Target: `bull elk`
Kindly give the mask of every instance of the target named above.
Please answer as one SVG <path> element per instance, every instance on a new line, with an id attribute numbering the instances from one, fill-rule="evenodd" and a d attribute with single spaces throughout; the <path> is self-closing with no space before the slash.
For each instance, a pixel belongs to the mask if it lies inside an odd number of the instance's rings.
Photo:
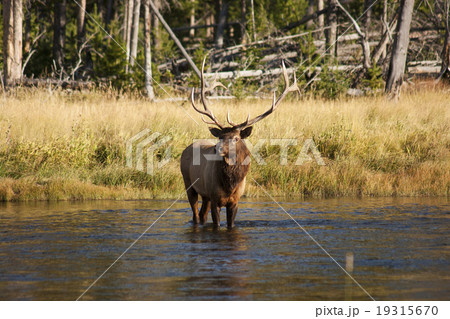
<path id="1" fill-rule="evenodd" d="M 203 122 L 217 127 L 208 127 L 211 134 L 220 139 L 217 144 L 212 143 L 196 142 L 188 146 L 182 153 L 180 166 L 189 202 L 193 212 L 193 224 L 206 223 L 209 210 L 211 210 L 212 219 L 215 226 L 220 226 L 220 207 L 226 207 L 228 229 L 232 228 L 238 209 L 238 202 L 244 191 L 246 176 L 250 168 L 250 153 L 243 140 L 250 136 L 254 124 L 273 113 L 284 98 L 290 92 L 299 91 L 294 72 L 294 83 L 290 85 L 284 62 L 282 64 L 282 68 L 285 85 L 283 93 L 276 100 L 276 94 L 274 93 L 272 105 L 267 111 L 252 119 L 248 116 L 244 122 L 236 124 L 231 121 L 229 111 L 226 117 L 230 127 L 225 127 L 214 115 L 212 111 L 208 109 L 205 96 L 206 92 L 210 92 L 219 86 L 226 87 L 221 83 L 215 80 L 206 88 L 203 72 L 204 73 L 205 58 L 202 65 L 201 78 L 200 99 L 203 105 L 203 111 L 197 107 L 194 100 L 194 89 L 192 90 L 191 99 L 193 108 L 201 114 Z M 202 206 L 199 214 L 198 207 L 198 195 L 202 196 Z M 211 121 L 205 120 L 204 116 L 208 117 Z M 214 156 L 220 160 L 211 160 Z M 199 155 L 196 160 L 195 154 Z"/>

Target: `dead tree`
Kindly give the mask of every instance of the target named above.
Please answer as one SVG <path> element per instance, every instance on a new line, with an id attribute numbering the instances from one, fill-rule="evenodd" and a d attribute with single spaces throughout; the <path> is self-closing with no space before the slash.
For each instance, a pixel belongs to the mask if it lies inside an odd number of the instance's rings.
<path id="1" fill-rule="evenodd" d="M 414 5 L 414 0 L 401 0 L 399 20 L 397 27 L 397 33 L 394 42 L 391 57 L 389 70 L 385 90 L 386 93 L 392 93 L 393 91 L 396 96 L 402 83 L 402 79 L 405 69 L 407 52 L 409 43 L 409 37 L 410 27 Z"/>
<path id="2" fill-rule="evenodd" d="M 151 9 L 151 19 L 152 23 L 153 37 L 152 36 L 153 42 L 153 48 L 156 50 L 160 47 L 161 43 L 160 38 L 161 40 L 160 29 L 160 24 L 159 20 L 154 12 Z M 153 0 L 154 5 L 157 10 L 161 12 L 162 7 L 162 3 L 161 0 Z"/>
<path id="3" fill-rule="evenodd" d="M 145 64 L 144 69 L 145 67 L 145 86 L 148 97 L 153 101 L 155 97 L 152 82 L 151 54 L 151 18 L 150 11 L 149 0 L 144 0 L 144 46 Z"/>
<path id="4" fill-rule="evenodd" d="M 241 0 L 241 22 L 240 20 L 241 26 L 240 24 L 241 30 L 241 44 L 246 43 L 246 34 L 247 20 L 247 16 L 246 18 L 247 11 L 246 0 Z"/>
<path id="5" fill-rule="evenodd" d="M 382 34 L 384 34 L 387 30 L 388 26 L 387 25 L 388 16 L 387 18 L 388 0 L 383 0 L 383 8 L 382 25 Z M 382 58 L 384 59 L 386 56 L 386 49 L 385 47 L 381 53 Z"/>
<path id="6" fill-rule="evenodd" d="M 254 1 L 252 0 L 250 0 L 251 5 L 251 9 L 252 25 L 253 41 L 256 42 L 256 28 L 255 23 L 254 6 Z"/>
<path id="7" fill-rule="evenodd" d="M 337 0 L 328 0 L 327 17 L 327 24 L 329 27 L 326 31 L 326 50 L 328 50 L 331 56 L 335 56 L 336 49 L 335 42 L 336 44 L 337 34 Z"/>
<path id="8" fill-rule="evenodd" d="M 54 25 L 53 48 L 53 57 L 57 67 L 62 69 L 64 65 L 65 53 L 65 41 L 66 19 L 66 4 L 67 4 L 66 0 L 56 1 L 54 10 Z"/>
<path id="9" fill-rule="evenodd" d="M 321 29 L 325 28 L 324 27 L 324 17 L 323 15 L 319 15 L 318 18 L 318 27 Z M 317 11 L 320 11 L 324 9 L 324 0 L 318 0 L 317 3 Z M 323 32 L 322 30 L 319 34 L 319 38 L 322 38 L 323 36 Z"/>
<path id="10" fill-rule="evenodd" d="M 307 11 L 307 15 L 310 15 L 314 13 L 314 5 L 316 1 L 317 0 L 309 0 L 308 3 Z M 310 29 L 313 27 L 313 20 L 309 20 L 306 24 L 306 26 L 309 30 Z"/>
<path id="11" fill-rule="evenodd" d="M 448 28 L 447 26 L 444 42 L 444 44 L 441 56 L 442 56 L 442 63 L 441 70 L 439 74 L 438 79 L 444 78 L 449 78 L 450 76 L 450 33 Z"/>
<path id="12" fill-rule="evenodd" d="M 28 53 L 31 49 L 31 35 L 30 37 L 31 29 L 31 8 L 32 10 L 31 0 L 25 0 L 25 8 L 26 6 L 25 22 L 24 39 L 23 43 L 24 47 L 23 49 L 24 53 Z"/>
<path id="13" fill-rule="evenodd" d="M 365 32 L 368 36 L 369 33 L 369 31 L 372 21 L 372 12 L 373 2 L 376 0 L 364 0 L 364 12 L 365 10 L 364 25 Z"/>
<path id="14" fill-rule="evenodd" d="M 389 24 L 385 23 L 386 25 L 385 29 L 383 27 L 383 32 L 380 40 L 378 44 L 374 49 L 372 52 L 372 63 L 377 64 L 380 59 L 381 58 L 386 55 L 386 48 L 389 42 L 390 42 L 390 38 L 397 26 L 399 12 L 401 8 L 399 8 L 392 18 L 390 23 Z"/>
<path id="15" fill-rule="evenodd" d="M 190 18 L 190 22 L 189 24 L 191 27 L 195 25 L 195 0 L 190 0 L 192 8 L 191 6 Z M 189 32 L 189 35 L 192 39 L 195 35 L 195 30 L 193 27 Z"/>
<path id="16" fill-rule="evenodd" d="M 85 53 L 84 65 L 92 69 L 93 65 L 91 53 L 90 48 L 86 40 L 86 0 L 79 1 L 79 5 L 77 19 L 77 49 L 81 63 L 82 60 L 81 57 L 83 50 Z M 81 65 L 78 66 L 81 67 Z"/>
<path id="17" fill-rule="evenodd" d="M 22 22 L 23 18 L 22 5 L 22 0 L 3 0 L 3 44 L 4 66 L 4 85 L 11 85 L 21 80 L 22 54 Z"/>
<path id="18" fill-rule="evenodd" d="M 223 46 L 224 42 L 224 38 L 225 28 L 227 20 L 229 4 L 227 0 L 222 0 L 221 2 L 221 6 L 219 15 L 218 20 L 218 24 L 216 33 L 215 38 L 215 45 L 216 49 L 221 49 Z"/>
<path id="19" fill-rule="evenodd" d="M 153 12 L 162 24 L 163 26 L 169 34 L 172 39 L 180 50 L 183 55 L 186 59 L 189 64 L 200 79 L 201 75 L 201 74 L 198 68 L 193 61 L 183 46 L 170 27 L 160 13 L 158 9 L 152 0 L 148 0 L 149 5 Z"/>
<path id="20" fill-rule="evenodd" d="M 127 37 L 127 33 L 128 27 L 127 29 L 128 21 L 128 0 L 125 0 L 124 5 L 124 13 L 123 24 L 121 30 L 122 28 L 122 38 L 125 45 L 126 47 Z"/>
<path id="21" fill-rule="evenodd" d="M 22 32 L 23 24 L 23 4 L 22 0 L 14 0 L 14 8 L 13 12 L 14 20 L 14 62 L 16 66 L 19 73 L 18 79 L 20 79 L 22 75 L 22 69 L 21 71 L 22 61 L 22 41 L 23 36 Z"/>
<path id="22" fill-rule="evenodd" d="M 130 56 L 131 54 L 130 62 L 131 66 L 133 66 L 135 62 L 135 60 L 137 56 L 138 36 L 139 32 L 139 22 L 140 14 L 141 0 L 135 0 L 134 7 L 133 20 L 133 24 L 131 42 L 131 49 Z"/>
<path id="23" fill-rule="evenodd" d="M 112 19 L 113 7 L 113 0 L 107 0 L 106 9 L 105 21 L 105 25 L 107 32 L 109 29 L 109 24 Z"/>
<path id="24" fill-rule="evenodd" d="M 450 21 L 449 23 L 450 15 L 450 1 L 444 1 L 444 8 L 442 8 L 442 15 L 444 20 L 445 34 L 444 39 L 444 43 L 441 55 L 442 61 L 441 69 L 439 74 L 438 79 L 445 78 L 450 79 Z"/>
<path id="25" fill-rule="evenodd" d="M 85 23 L 86 4 L 86 0 L 80 0 L 79 3 L 80 4 L 78 12 L 77 21 L 77 48 L 79 51 L 81 46 L 85 41 L 85 34 L 86 30 Z"/>
<path id="26" fill-rule="evenodd" d="M 126 26 L 125 36 L 126 48 L 126 59 L 127 61 L 126 72 L 128 72 L 128 64 L 130 60 L 131 39 L 132 31 L 133 20 L 134 6 L 134 0 L 127 0 L 127 5 Z"/>
<path id="27" fill-rule="evenodd" d="M 363 33 L 360 28 L 359 24 L 357 22 L 350 14 L 341 4 L 338 0 L 335 0 L 337 7 L 338 7 L 346 14 L 353 24 L 356 31 L 359 36 L 363 54 L 363 66 L 365 70 L 369 69 L 371 67 L 370 54 L 370 48 L 369 43 L 367 37 L 368 33 Z"/>

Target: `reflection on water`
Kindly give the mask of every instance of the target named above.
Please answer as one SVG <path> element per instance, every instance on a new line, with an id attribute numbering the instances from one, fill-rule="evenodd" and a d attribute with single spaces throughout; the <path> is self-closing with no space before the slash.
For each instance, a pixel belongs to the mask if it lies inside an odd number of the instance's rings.
<path id="1" fill-rule="evenodd" d="M 272 201 L 242 201 L 234 230 L 216 229 L 209 225 L 196 227 L 190 223 L 191 214 L 187 202 L 178 202 L 83 296 L 84 300 L 369 300 L 368 296 L 283 212 Z M 354 254 L 353 276 L 376 300 L 400 300 L 449 299 L 449 203 L 447 199 L 389 199 L 341 199 L 281 202 L 282 206 L 343 266 L 347 252 Z M 95 201 L 79 203 L 0 203 L 0 300 L 74 300 L 157 218 L 171 205 L 170 201 Z"/>

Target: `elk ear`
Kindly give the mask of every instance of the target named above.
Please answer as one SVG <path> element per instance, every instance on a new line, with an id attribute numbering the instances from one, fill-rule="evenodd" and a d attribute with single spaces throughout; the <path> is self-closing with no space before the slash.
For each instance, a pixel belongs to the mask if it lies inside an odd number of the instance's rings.
<path id="1" fill-rule="evenodd" d="M 218 138 L 220 137 L 221 131 L 220 129 L 216 128 L 214 128 L 210 127 L 209 129 L 212 135 Z"/>
<path id="2" fill-rule="evenodd" d="M 241 139 L 244 139 L 250 136 L 253 128 L 252 126 L 246 128 L 240 132 Z"/>

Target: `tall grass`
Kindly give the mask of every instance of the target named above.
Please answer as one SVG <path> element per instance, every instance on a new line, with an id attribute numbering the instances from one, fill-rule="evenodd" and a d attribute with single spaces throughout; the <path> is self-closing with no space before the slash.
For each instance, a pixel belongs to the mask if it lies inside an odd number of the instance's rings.
<path id="1" fill-rule="evenodd" d="M 166 102 L 153 104 L 143 99 L 98 92 L 77 92 L 33 90 L 20 89 L 11 93 L 3 99 L 0 108 L 0 200 L 127 198 L 177 197 L 184 189 L 178 166 L 180 156 L 183 149 L 198 138 L 211 138 L 206 126 L 187 101 L 182 105 Z M 290 147 L 288 165 L 279 165 L 279 148 L 265 144 L 260 151 L 266 161 L 267 165 L 258 165 L 253 161 L 247 184 L 246 196 L 259 196 L 265 194 L 253 179 L 275 196 L 308 196 L 321 197 L 344 196 L 448 196 L 450 181 L 450 97 L 448 89 L 442 88 L 405 93 L 397 103 L 381 97 L 348 98 L 334 101 L 311 99 L 285 101 L 275 113 L 256 125 L 249 140 L 253 145 L 261 138 L 296 138 L 299 142 L 297 146 Z M 172 159 L 167 165 L 150 175 L 125 166 L 126 141 L 145 128 L 171 136 Z M 245 119 L 248 112 L 255 115 L 263 112 L 271 104 L 270 100 L 246 100 L 229 102 L 212 102 L 211 106 L 218 117 L 224 120 L 228 108 L 236 121 Z M 327 165 L 320 166 L 313 162 L 299 166 L 293 165 L 306 138 L 313 138 Z"/>

